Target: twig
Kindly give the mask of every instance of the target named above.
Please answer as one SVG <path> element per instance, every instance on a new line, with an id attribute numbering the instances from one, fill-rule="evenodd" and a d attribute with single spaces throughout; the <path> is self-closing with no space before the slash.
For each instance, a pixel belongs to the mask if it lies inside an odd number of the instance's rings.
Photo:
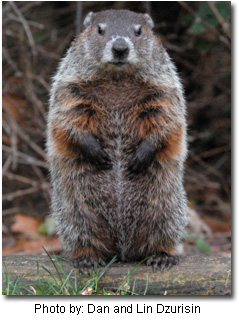
<path id="1" fill-rule="evenodd" d="M 19 158 L 22 158 L 22 160 L 19 159 L 18 162 L 25 164 L 33 164 L 37 166 L 43 167 L 44 168 L 48 168 L 48 166 L 45 162 L 41 161 L 38 160 L 31 156 L 19 151 L 17 151 L 16 154 Z M 9 147 L 5 145 L 2 146 L 3 151 L 4 151 L 12 155 L 12 149 Z"/>
<path id="2" fill-rule="evenodd" d="M 183 49 L 184 53 L 183 52 L 183 57 L 180 57 L 180 55 L 177 55 L 176 60 L 184 65 L 184 68 L 185 66 L 188 70 L 193 71 L 195 70 L 195 64 L 189 62 L 189 61 L 185 56 L 185 49 Z M 171 50 L 176 50 L 174 49 L 167 46 L 167 48 Z M 179 50 L 178 51 L 179 53 Z"/>
<path id="3" fill-rule="evenodd" d="M 21 8 L 22 13 L 24 13 L 30 9 L 32 9 L 34 7 L 39 6 L 45 3 L 44 2 L 44 1 L 27 1 L 22 3 L 26 4 Z"/>
<path id="4" fill-rule="evenodd" d="M 12 37 L 18 40 L 19 39 L 19 35 L 11 30 L 9 29 L 3 29 L 2 32 L 4 35 Z"/>
<path id="5" fill-rule="evenodd" d="M 6 108 L 7 115 L 8 113 L 9 121 L 10 119 L 12 123 L 13 121 L 15 125 L 15 130 L 20 137 L 38 154 L 45 159 L 46 159 L 46 154 L 42 149 L 41 147 L 40 147 L 25 133 L 23 131 L 14 120 L 12 116 L 8 111 Z M 5 122 L 3 119 L 3 123 Z"/>
<path id="6" fill-rule="evenodd" d="M 228 37 L 230 40 L 231 38 L 231 36 L 228 23 L 225 22 L 225 21 L 219 12 L 215 5 L 214 1 L 208 1 L 208 3 L 211 9 L 215 15 L 217 19 L 221 25 L 225 33 Z"/>
<path id="7" fill-rule="evenodd" d="M 9 122 L 8 122 L 11 128 L 11 136 L 10 134 L 11 146 L 13 159 L 12 160 L 12 165 L 13 169 L 16 169 L 17 167 L 17 145 L 18 139 L 17 141 L 16 127 L 16 123 L 13 119 L 12 117 L 8 117 Z M 10 116 L 10 113 L 7 115 Z"/>
<path id="8" fill-rule="evenodd" d="M 28 24 L 29 25 L 30 25 L 36 28 L 41 30 L 45 29 L 45 26 L 42 24 L 34 21 L 26 20 Z M 9 13 L 8 16 L 10 19 L 15 21 L 18 22 L 22 23 L 21 19 L 16 17 L 11 13 Z"/>
<path id="9" fill-rule="evenodd" d="M 38 192 L 40 188 L 38 187 L 30 187 L 30 188 L 22 190 L 18 190 L 14 192 L 6 194 L 3 195 L 2 198 L 3 201 L 9 201 L 9 202 L 18 197 L 20 197 L 31 194 Z"/>
<path id="10" fill-rule="evenodd" d="M 32 167 L 34 171 L 39 178 L 41 180 L 42 184 L 48 184 L 49 188 L 49 189 L 43 192 L 43 195 L 45 199 L 47 201 L 48 207 L 50 204 L 51 200 L 50 195 L 51 189 L 51 185 L 45 181 L 45 177 L 42 172 L 40 168 L 33 165 L 32 166 Z"/>
<path id="11" fill-rule="evenodd" d="M 223 154 L 214 165 L 215 169 L 219 170 L 224 163 L 228 161 L 228 157 L 229 158 L 227 154 Z"/>
<path id="12" fill-rule="evenodd" d="M 8 179 L 12 180 L 16 180 L 21 182 L 25 184 L 28 184 L 34 186 L 39 186 L 39 182 L 38 182 L 26 177 L 18 175 L 8 172 L 6 172 L 5 175 Z"/>
<path id="13" fill-rule="evenodd" d="M 228 187 L 222 174 L 215 168 L 206 163 L 198 156 L 194 153 L 195 152 L 190 151 L 190 155 L 192 159 L 198 163 L 199 165 L 203 167 L 208 174 L 213 174 L 220 179 L 221 182 L 223 183 L 222 186 L 228 197 L 230 198 L 230 191 Z"/>
<path id="14" fill-rule="evenodd" d="M 185 55 L 185 48 L 180 47 L 171 43 L 166 40 L 166 36 L 164 39 L 163 37 L 163 43 L 166 48 L 166 49 L 171 50 L 175 52 L 179 52 L 177 53 L 181 52 L 182 54 L 182 51 Z M 194 67 L 195 69 L 195 66 Z"/>
<path id="15" fill-rule="evenodd" d="M 38 123 L 37 124 L 38 128 L 25 128 L 25 132 L 29 134 L 30 135 L 35 135 L 33 136 L 37 135 L 40 139 L 40 137 L 44 139 L 45 139 L 46 135 L 45 134 L 45 124 L 43 124 L 40 122 Z M 35 120 L 36 122 L 36 119 Z"/>
<path id="16" fill-rule="evenodd" d="M 9 155 L 6 161 L 3 166 L 2 171 L 2 176 L 4 176 L 6 172 L 9 168 L 12 162 L 12 157 L 13 159 L 12 155 Z"/>
<path id="17" fill-rule="evenodd" d="M 203 160 L 192 151 L 190 151 L 190 156 L 192 160 L 193 160 L 206 170 L 209 174 L 213 174 L 217 177 L 224 180 L 224 178 L 220 172 L 213 167 L 204 162 Z"/>
<path id="18" fill-rule="evenodd" d="M 28 98 L 32 103 L 32 104 L 37 106 L 44 120 L 46 119 L 46 111 L 44 106 L 42 102 L 37 96 L 34 90 L 34 86 L 32 85 L 32 81 L 30 76 L 27 72 L 26 74 L 26 80 L 25 78 L 26 84 L 26 89 L 28 97 Z"/>
<path id="19" fill-rule="evenodd" d="M 37 80 L 47 91 L 48 92 L 49 92 L 51 87 L 44 78 L 40 75 L 32 75 L 32 79 Z"/>
<path id="20" fill-rule="evenodd" d="M 186 9 L 189 13 L 195 17 L 197 22 L 204 26 L 205 28 L 210 30 L 218 39 L 226 45 L 228 49 L 231 49 L 231 45 L 229 40 L 223 36 L 213 27 L 207 22 L 200 17 L 185 1 L 178 1 L 179 4 Z"/>
<path id="21" fill-rule="evenodd" d="M 149 1 L 145 1 L 145 12 L 150 15 L 151 13 L 151 2 Z"/>
<path id="22" fill-rule="evenodd" d="M 227 152 L 231 150 L 231 146 L 229 145 L 223 145 L 225 146 L 218 147 L 208 151 L 202 152 L 200 155 L 201 157 L 206 158 L 214 156 L 224 152 Z"/>
<path id="23" fill-rule="evenodd" d="M 41 182 L 33 180 L 24 176 L 18 175 L 8 172 L 5 175 L 8 179 L 12 180 L 16 180 L 22 182 L 22 183 L 32 185 L 33 187 L 37 187 L 37 186 L 42 189 L 46 190 L 50 190 L 51 187 L 49 183 L 45 181 Z"/>
<path id="24" fill-rule="evenodd" d="M 37 46 L 36 44 L 36 47 L 38 51 L 39 52 L 43 55 L 49 59 L 49 58 L 54 60 L 59 61 L 61 57 L 61 56 L 54 52 L 50 52 L 48 51 L 44 48 L 38 44 Z"/>
<path id="25" fill-rule="evenodd" d="M 7 14 L 10 9 L 10 3 L 8 2 L 4 2 L 7 4 L 3 5 L 2 10 L 2 17 L 3 17 Z"/>
<path id="26" fill-rule="evenodd" d="M 22 211 L 21 210 L 19 207 L 13 207 L 11 208 L 7 208 L 9 209 L 2 210 L 2 214 L 3 216 L 6 215 L 14 214 Z"/>
<path id="27" fill-rule="evenodd" d="M 62 54 L 63 50 L 64 52 L 66 48 L 66 46 L 68 46 L 70 41 L 71 41 L 74 36 L 74 34 L 75 34 L 73 30 L 71 32 L 70 30 L 66 37 L 59 42 L 59 45 L 56 50 L 56 53 Z"/>
<path id="28" fill-rule="evenodd" d="M 76 16 L 76 33 L 77 35 L 81 33 L 80 32 L 82 31 L 82 1 L 77 1 Z"/>
<path id="29" fill-rule="evenodd" d="M 34 40 L 30 29 L 28 24 L 26 20 L 19 9 L 18 8 L 14 2 L 15 1 L 10 1 L 9 3 L 12 8 L 19 18 L 22 24 L 28 38 L 29 43 L 32 51 L 33 56 L 35 57 L 37 54 L 37 53 Z"/>
<path id="30" fill-rule="evenodd" d="M 48 168 L 47 164 L 41 161 L 39 161 L 35 159 L 31 158 L 29 160 L 29 156 L 25 154 L 25 157 L 18 158 L 18 163 L 21 164 L 32 165 L 34 164 L 36 166 L 42 167 L 46 169 L 48 169 Z"/>
<path id="31" fill-rule="evenodd" d="M 20 71 L 15 63 L 10 56 L 7 49 L 3 47 L 2 50 L 3 56 L 6 60 L 6 61 L 14 72 L 15 72 L 17 77 L 21 77 L 23 75 L 21 71 Z"/>
<path id="32" fill-rule="evenodd" d="M 40 147 L 32 140 L 30 138 L 27 134 L 25 134 L 19 126 L 16 126 L 16 130 L 19 135 L 31 148 L 41 156 L 44 158 L 42 159 L 46 159 L 46 154 L 42 149 L 41 147 Z"/>
<path id="33" fill-rule="evenodd" d="M 45 177 L 42 172 L 40 168 L 34 165 L 31 166 L 38 177 L 40 179 L 43 181 L 45 181 Z"/>
<path id="34" fill-rule="evenodd" d="M 209 181 L 207 177 L 201 173 L 199 173 L 194 170 L 188 166 L 187 165 L 186 171 L 187 175 L 186 176 L 186 180 L 192 183 L 195 189 L 195 184 L 198 184 L 199 186 L 211 188 L 216 189 L 220 189 L 220 184 L 216 182 Z"/>

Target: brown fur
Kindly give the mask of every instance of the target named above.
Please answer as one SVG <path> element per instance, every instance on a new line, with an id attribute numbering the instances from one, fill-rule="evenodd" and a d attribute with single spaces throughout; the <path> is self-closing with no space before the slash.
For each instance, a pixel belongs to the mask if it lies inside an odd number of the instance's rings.
<path id="1" fill-rule="evenodd" d="M 159 256 L 153 264 L 160 265 L 160 253 L 171 253 L 181 238 L 186 224 L 186 199 L 183 187 L 183 164 L 186 154 L 186 138 L 185 105 L 182 88 L 175 69 L 160 41 L 151 31 L 153 23 L 149 16 L 120 10 L 90 15 L 86 22 L 87 28 L 73 43 L 62 63 L 55 78 L 51 95 L 48 129 L 48 152 L 53 188 L 53 197 L 52 206 L 60 239 L 65 250 L 71 257 L 76 258 L 80 269 L 95 261 L 110 260 L 115 254 L 122 260 L 138 260 L 153 255 Z M 113 46 L 119 37 L 122 45 L 125 40 L 130 49 L 127 63 L 119 62 L 119 67 L 111 58 Z M 104 17 L 109 28 L 104 37 L 98 34 L 96 28 Z M 143 27 L 142 37 L 134 36 L 136 21 Z M 178 262 L 168 260 L 168 267 Z"/>
<path id="2" fill-rule="evenodd" d="M 68 132 L 64 129 L 62 128 L 58 125 L 53 125 L 55 126 L 51 126 L 50 131 L 51 129 L 53 140 L 54 138 L 54 142 L 52 147 L 54 150 L 55 155 L 58 155 L 71 158 L 74 159 L 78 157 L 78 155 L 77 146 L 70 140 Z"/>
<path id="3" fill-rule="evenodd" d="M 183 136 L 185 129 L 181 126 L 179 126 L 171 131 L 165 140 L 164 145 L 165 146 L 156 156 L 157 160 L 160 162 L 167 160 L 176 160 L 180 158 L 182 153 L 183 147 Z"/>

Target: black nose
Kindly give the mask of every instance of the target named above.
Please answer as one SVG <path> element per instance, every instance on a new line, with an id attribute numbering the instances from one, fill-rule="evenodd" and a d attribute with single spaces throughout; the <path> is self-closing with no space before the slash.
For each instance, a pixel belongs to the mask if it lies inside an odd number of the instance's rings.
<path id="1" fill-rule="evenodd" d="M 112 50 L 114 57 L 115 58 L 121 60 L 126 59 L 129 53 L 129 48 L 128 44 L 124 39 L 120 38 L 113 43 Z"/>

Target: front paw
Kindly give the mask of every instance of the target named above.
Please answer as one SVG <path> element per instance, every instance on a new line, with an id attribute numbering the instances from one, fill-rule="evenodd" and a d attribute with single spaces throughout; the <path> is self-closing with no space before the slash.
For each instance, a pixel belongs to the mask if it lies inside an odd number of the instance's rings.
<path id="1" fill-rule="evenodd" d="M 81 152 L 83 155 L 84 159 L 95 165 L 97 167 L 101 169 L 109 169 L 113 166 L 112 165 L 111 161 L 108 155 L 102 148 L 100 144 L 96 138 L 92 135 L 88 134 L 86 135 L 85 133 L 81 146 Z"/>
<path id="2" fill-rule="evenodd" d="M 150 166 L 154 159 L 155 155 L 155 150 L 152 145 L 148 140 L 143 140 L 138 146 L 130 162 L 128 167 L 128 171 L 130 174 L 139 173 L 144 171 Z"/>
<path id="3" fill-rule="evenodd" d="M 106 264 L 103 259 L 99 258 L 98 259 L 94 259 L 88 256 L 79 256 L 73 260 L 74 267 L 80 270 L 79 271 L 79 272 L 84 275 L 85 274 L 90 274 L 91 272 L 91 270 L 95 270 L 97 266 L 102 265 L 100 266 L 105 266 Z"/>

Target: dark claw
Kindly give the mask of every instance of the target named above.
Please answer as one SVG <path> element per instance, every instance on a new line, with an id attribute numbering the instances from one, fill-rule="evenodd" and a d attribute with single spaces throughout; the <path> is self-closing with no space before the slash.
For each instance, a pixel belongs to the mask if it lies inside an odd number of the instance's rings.
<path id="1" fill-rule="evenodd" d="M 153 257 L 149 258 L 146 262 L 146 265 L 149 266 L 150 266 L 153 261 Z"/>
<path id="2" fill-rule="evenodd" d="M 94 159 L 91 160 L 98 166 L 105 167 L 107 167 L 105 168 L 112 166 L 112 164 L 107 154 L 102 150 L 100 150 L 97 155 L 95 155 Z"/>
<path id="3" fill-rule="evenodd" d="M 153 266 L 153 271 L 156 272 L 157 271 L 157 267 L 158 267 L 157 263 L 154 263 Z"/>
<path id="4" fill-rule="evenodd" d="M 80 274 L 84 275 L 84 268 L 83 267 L 79 267 L 79 270 Z"/>
<path id="5" fill-rule="evenodd" d="M 165 258 L 164 260 L 163 258 L 160 266 L 160 270 L 163 271 L 165 267 L 167 262 L 166 262 Z"/>
<path id="6" fill-rule="evenodd" d="M 106 266 L 105 260 L 104 262 L 103 259 L 100 258 L 99 260 L 99 264 L 102 266 Z"/>
<path id="7" fill-rule="evenodd" d="M 90 275 L 92 270 L 92 267 L 89 267 L 87 270 L 87 274 Z"/>
<path id="8" fill-rule="evenodd" d="M 165 252 L 162 252 L 158 255 L 156 255 L 150 258 L 146 261 L 146 265 L 148 266 L 152 265 L 153 267 L 153 271 L 155 272 L 159 267 L 162 272 L 166 267 L 169 270 L 173 265 L 177 265 L 179 261 L 178 257 Z"/>

